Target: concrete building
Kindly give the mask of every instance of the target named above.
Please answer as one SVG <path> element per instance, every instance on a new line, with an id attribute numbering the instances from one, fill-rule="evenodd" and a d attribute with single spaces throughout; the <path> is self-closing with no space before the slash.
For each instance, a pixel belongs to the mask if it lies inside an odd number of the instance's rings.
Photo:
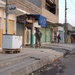
<path id="1" fill-rule="evenodd" d="M 67 43 L 75 43 L 75 33 L 74 28 L 71 24 L 67 23 Z"/>
<path id="2" fill-rule="evenodd" d="M 32 44 L 33 43 L 34 45 L 35 41 L 34 43 L 35 39 L 34 34 L 35 30 L 34 28 L 36 27 L 41 27 L 41 30 L 43 34 L 42 40 L 43 44 L 45 42 L 49 42 L 53 39 L 50 38 L 53 38 L 53 29 L 49 27 L 45 28 L 40 25 L 40 26 L 38 25 L 38 21 L 36 21 L 31 18 L 30 19 L 26 18 L 25 19 L 21 18 L 20 17 L 19 22 L 17 17 L 22 15 L 29 14 L 38 14 L 43 16 L 47 18 L 47 22 L 50 23 L 58 23 L 58 0 L 8 0 L 8 4 L 16 4 L 17 8 L 16 14 L 9 14 L 8 19 L 8 34 L 13 34 L 21 36 L 20 35 L 23 37 L 23 43 L 24 45 L 28 44 Z M 2 47 L 2 35 L 5 34 L 6 34 L 6 15 L 5 10 L 6 0 L 0 0 L 0 47 Z M 34 40 L 32 40 L 33 38 L 31 39 L 32 36 L 30 35 L 33 34 Z M 30 42 L 33 41 L 32 43 Z M 26 21 L 26 25 L 25 23 Z"/>
<path id="3" fill-rule="evenodd" d="M 64 38 L 64 31 L 65 33 L 64 28 L 63 26 L 59 26 L 58 29 L 58 34 L 60 34 L 60 39 L 61 37 L 60 43 L 65 43 Z"/>

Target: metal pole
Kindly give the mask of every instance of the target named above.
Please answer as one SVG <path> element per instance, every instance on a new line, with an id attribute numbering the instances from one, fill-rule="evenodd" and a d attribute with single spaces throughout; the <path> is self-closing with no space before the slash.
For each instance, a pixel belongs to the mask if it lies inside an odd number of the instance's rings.
<path id="1" fill-rule="evenodd" d="M 45 44 L 46 42 L 46 27 L 45 29 Z"/>
<path id="2" fill-rule="evenodd" d="M 31 46 L 34 47 L 34 18 L 32 16 L 32 25 L 33 23 L 32 27 L 31 38 Z"/>
<path id="3" fill-rule="evenodd" d="M 64 25 L 65 33 L 65 37 L 64 35 L 65 39 L 65 43 L 67 43 L 67 1 L 65 0 L 65 27 Z"/>
<path id="4" fill-rule="evenodd" d="M 8 34 L 8 15 L 7 10 L 8 12 L 8 0 L 6 0 L 6 34 Z"/>

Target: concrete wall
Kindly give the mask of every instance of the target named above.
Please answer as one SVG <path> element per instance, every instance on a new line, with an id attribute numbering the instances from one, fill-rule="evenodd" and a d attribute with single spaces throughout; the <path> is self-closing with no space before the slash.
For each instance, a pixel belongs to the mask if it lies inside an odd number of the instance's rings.
<path id="1" fill-rule="evenodd" d="M 58 16 L 57 16 L 53 14 L 47 10 L 43 8 L 42 9 L 42 15 L 46 17 L 47 19 L 47 21 L 55 23 L 58 23 Z"/>
<path id="2" fill-rule="evenodd" d="M 2 34 L 5 34 L 6 33 L 5 29 L 6 31 L 6 19 L 5 10 L 1 8 L 0 9 L 0 47 L 2 47 Z M 16 34 L 16 16 L 11 14 L 11 15 L 8 16 L 8 32 L 11 34 Z"/>
<path id="3" fill-rule="evenodd" d="M 53 31 L 56 32 L 58 31 L 58 27 L 53 27 Z"/>
<path id="4" fill-rule="evenodd" d="M 60 26 L 58 28 L 58 35 L 59 33 L 61 38 L 60 43 L 64 43 L 64 28 Z"/>
<path id="5" fill-rule="evenodd" d="M 58 4 L 58 0 L 55 0 L 56 8 L 56 14 L 55 15 L 46 9 L 45 8 L 45 0 L 42 0 L 42 15 L 46 17 L 47 19 L 47 21 L 55 23 L 58 23 L 58 13 L 59 15 L 58 10 L 58 6 L 59 8 Z"/>
<path id="6" fill-rule="evenodd" d="M 59 0 L 53 0 L 56 5 L 56 14 L 55 15 L 59 16 Z M 45 8 L 46 1 L 44 0 L 42 0 L 42 8 L 46 9 Z"/>
<path id="7" fill-rule="evenodd" d="M 60 26 L 59 25 L 58 30 L 63 31 L 64 31 L 64 28 Z"/>
<path id="8" fill-rule="evenodd" d="M 68 30 L 73 31 L 73 26 L 69 24 L 68 25 Z"/>
<path id="9" fill-rule="evenodd" d="M 1 18 L 3 14 L 4 18 L 6 18 L 5 10 L 1 9 L 0 10 L 0 16 Z M 16 16 L 16 15 L 11 14 L 7 17 L 11 20 L 15 20 Z"/>
<path id="10" fill-rule="evenodd" d="M 38 7 L 41 8 L 42 0 L 27 0 L 32 3 Z"/>
<path id="11" fill-rule="evenodd" d="M 30 13 L 32 13 L 36 14 L 36 13 L 40 14 L 41 12 L 40 8 L 35 5 L 27 0 L 9 0 L 10 5 L 11 4 L 15 3 L 13 4 L 16 4 L 17 8 L 19 8 Z M 33 0 L 29 0 L 31 1 Z M 37 1 L 39 0 L 35 0 Z M 35 4 L 35 1 L 34 2 Z"/>
<path id="12" fill-rule="evenodd" d="M 75 31 L 75 27 L 73 27 L 73 31 Z"/>
<path id="13" fill-rule="evenodd" d="M 56 15 L 59 16 L 59 0 L 55 0 L 56 8 Z"/>

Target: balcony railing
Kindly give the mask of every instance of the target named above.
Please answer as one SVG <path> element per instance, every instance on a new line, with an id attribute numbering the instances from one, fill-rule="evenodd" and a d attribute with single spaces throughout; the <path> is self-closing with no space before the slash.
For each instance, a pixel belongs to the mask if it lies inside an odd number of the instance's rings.
<path id="1" fill-rule="evenodd" d="M 8 0 L 9 2 L 9 4 L 16 4 L 17 6 L 17 8 L 19 8 L 32 14 L 41 14 L 41 9 L 36 6 L 28 1 L 26 0 Z M 1 0 L 5 2 L 7 0 Z"/>

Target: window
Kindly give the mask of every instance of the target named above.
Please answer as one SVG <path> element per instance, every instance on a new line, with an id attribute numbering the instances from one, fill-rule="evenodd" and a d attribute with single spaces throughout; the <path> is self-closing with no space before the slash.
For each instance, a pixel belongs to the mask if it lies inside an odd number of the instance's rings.
<path id="1" fill-rule="evenodd" d="M 56 0 L 46 0 L 45 8 L 49 11 L 54 14 L 56 14 L 56 5 L 54 1 Z"/>

